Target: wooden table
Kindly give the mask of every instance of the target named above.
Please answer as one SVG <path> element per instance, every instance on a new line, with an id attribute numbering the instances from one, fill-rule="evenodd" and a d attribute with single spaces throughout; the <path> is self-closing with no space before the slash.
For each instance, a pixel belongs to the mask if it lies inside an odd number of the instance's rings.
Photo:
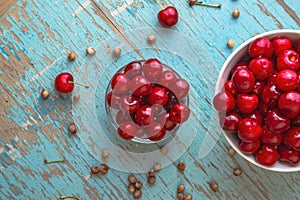
<path id="1" fill-rule="evenodd" d="M 0 172 L 0 199 L 59 199 L 60 195 L 75 195 L 85 199 L 133 199 L 127 190 L 127 178 L 130 173 L 111 168 L 106 175 L 90 177 L 90 167 L 101 163 L 87 149 L 80 137 L 68 134 L 67 127 L 72 118 L 72 97 L 54 94 L 53 81 L 58 72 L 73 66 L 65 59 L 68 52 L 75 51 L 78 55 L 75 66 L 83 63 L 86 59 L 85 49 L 89 46 L 96 47 L 100 46 L 113 35 L 124 40 L 124 32 L 143 27 L 160 27 L 155 14 L 161 9 L 153 0 L 142 1 L 136 0 L 122 0 L 103 1 L 91 0 L 61 1 L 54 0 L 44 1 L 22 0 L 11 7 L 0 8 L 1 13 L 8 10 L 6 14 L 0 13 L 0 106 L 0 138 Z M 233 157 L 228 156 L 229 145 L 223 136 L 217 137 L 219 131 L 210 130 L 210 134 L 216 134 L 217 143 L 207 156 L 200 158 L 198 153 L 202 140 L 197 139 L 189 146 L 188 151 L 175 160 L 171 160 L 169 165 L 157 173 L 156 185 L 148 186 L 146 173 L 139 173 L 135 176 L 144 183 L 142 199 L 175 199 L 177 186 L 182 183 L 186 186 L 186 193 L 191 193 L 196 200 L 203 199 L 299 199 L 300 173 L 278 173 L 261 169 L 249 163 L 238 155 Z M 215 1 L 224 3 L 221 9 L 210 8 L 198 6 L 190 7 L 186 1 L 161 1 L 165 5 L 173 5 L 177 7 L 180 15 L 180 21 L 173 29 L 198 42 L 214 62 L 216 69 L 213 73 L 217 74 L 223 63 L 233 50 L 227 48 L 227 41 L 232 38 L 235 42 L 234 48 L 255 34 L 277 29 L 300 29 L 300 11 L 299 2 L 294 0 Z M 67 162 L 48 165 L 44 164 L 44 158 L 51 160 L 63 157 Z M 40 98 L 40 91 L 45 88 L 50 91 L 50 98 L 45 101 Z M 178 172 L 176 166 L 179 161 L 184 161 L 186 168 L 184 174 Z M 211 180 L 219 183 L 219 192 L 213 192 L 209 187 Z M 233 19 L 231 14 L 235 7 L 242 13 L 238 19 Z M 163 53 L 158 57 L 165 62 L 172 62 L 172 58 Z M 243 168 L 242 176 L 234 176 L 233 172 L 235 168 Z M 15 1 L 3 2 L 0 5 L 11 6 Z M 216 75 L 209 80 L 214 84 Z M 188 46 L 177 46 L 182 49 L 190 47 Z M 214 128 L 219 129 L 215 123 Z"/>

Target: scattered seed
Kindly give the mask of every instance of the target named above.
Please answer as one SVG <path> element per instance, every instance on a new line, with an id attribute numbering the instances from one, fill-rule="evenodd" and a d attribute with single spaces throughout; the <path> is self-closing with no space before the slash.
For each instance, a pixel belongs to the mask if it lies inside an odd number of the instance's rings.
<path id="1" fill-rule="evenodd" d="M 154 44 L 156 41 L 156 36 L 153 34 L 151 34 L 149 35 L 147 40 L 149 44 Z"/>
<path id="2" fill-rule="evenodd" d="M 135 188 L 139 190 L 140 189 L 143 187 L 143 183 L 138 181 L 134 183 Z"/>
<path id="3" fill-rule="evenodd" d="M 109 169 L 109 167 L 107 165 L 103 164 L 101 164 L 99 168 L 99 172 L 104 175 L 107 174 L 107 173 Z"/>
<path id="4" fill-rule="evenodd" d="M 70 123 L 68 127 L 68 131 L 73 134 L 76 134 L 77 130 L 77 128 L 75 124 L 76 123 L 71 122 L 73 123 Z"/>
<path id="5" fill-rule="evenodd" d="M 70 52 L 67 57 L 69 61 L 74 61 L 76 57 L 77 56 L 75 52 Z"/>
<path id="6" fill-rule="evenodd" d="M 185 168 L 185 166 L 184 161 L 183 163 L 182 161 L 178 163 L 177 167 L 180 172 L 184 172 Z"/>
<path id="7" fill-rule="evenodd" d="M 109 156 L 109 151 L 105 149 L 103 150 L 102 151 L 102 158 L 105 159 Z"/>
<path id="8" fill-rule="evenodd" d="M 80 99 L 80 95 L 78 94 L 77 94 L 73 97 L 73 101 L 76 102 Z"/>
<path id="9" fill-rule="evenodd" d="M 148 184 L 151 185 L 155 184 L 156 180 L 156 176 L 149 176 L 148 179 Z"/>
<path id="10" fill-rule="evenodd" d="M 91 174 L 98 174 L 100 171 L 99 167 L 97 166 L 93 166 L 91 169 Z"/>
<path id="11" fill-rule="evenodd" d="M 180 184 L 177 189 L 177 192 L 180 193 L 184 193 L 185 187 L 183 184 Z"/>
<path id="12" fill-rule="evenodd" d="M 154 169 L 151 169 L 149 172 L 149 177 L 155 176 L 155 172 Z"/>
<path id="13" fill-rule="evenodd" d="M 233 39 L 229 39 L 227 43 L 228 48 L 232 49 L 234 46 L 234 40 Z"/>
<path id="14" fill-rule="evenodd" d="M 136 190 L 133 195 L 135 199 L 140 199 L 142 196 L 142 191 L 140 190 Z"/>
<path id="15" fill-rule="evenodd" d="M 135 176 L 134 175 L 130 175 L 129 177 L 128 175 L 128 179 L 129 183 L 134 184 L 136 181 L 137 183 L 137 180 Z"/>
<path id="16" fill-rule="evenodd" d="M 94 48 L 93 47 L 89 47 L 86 49 L 86 53 L 89 55 L 94 55 L 96 53 Z"/>
<path id="17" fill-rule="evenodd" d="M 157 172 L 161 170 L 161 164 L 157 163 L 156 163 L 153 168 L 154 171 Z"/>
<path id="18" fill-rule="evenodd" d="M 133 184 L 129 184 L 131 185 L 128 185 L 128 190 L 130 193 L 134 193 L 136 190 L 135 186 Z"/>
<path id="19" fill-rule="evenodd" d="M 239 17 L 240 13 L 241 12 L 237 9 L 234 9 L 232 13 L 233 18 L 235 18 L 235 19 Z"/>
<path id="20" fill-rule="evenodd" d="M 242 169 L 238 168 L 237 167 L 234 171 L 234 175 L 237 176 L 243 175 L 241 174 L 243 173 Z"/>
<path id="21" fill-rule="evenodd" d="M 180 200 L 184 200 L 184 194 L 182 193 L 177 193 L 177 199 Z"/>
<path id="22" fill-rule="evenodd" d="M 234 157 L 234 156 L 236 153 L 236 151 L 232 148 L 230 149 L 229 149 L 228 153 L 230 157 Z"/>
<path id="23" fill-rule="evenodd" d="M 193 198 L 191 194 L 188 194 L 184 195 L 184 200 L 192 200 Z"/>
<path id="24" fill-rule="evenodd" d="M 161 148 L 160 151 L 163 155 L 167 155 L 169 151 L 168 147 L 165 146 Z"/>
<path id="25" fill-rule="evenodd" d="M 210 182 L 209 185 L 211 189 L 215 192 L 219 191 L 218 190 L 218 184 L 215 182 Z"/>
<path id="26" fill-rule="evenodd" d="M 115 48 L 113 51 L 113 56 L 117 58 L 120 57 L 121 53 L 122 52 L 120 48 Z"/>
<path id="27" fill-rule="evenodd" d="M 43 89 L 41 93 L 42 98 L 45 100 L 49 97 L 49 91 L 44 89 Z"/>

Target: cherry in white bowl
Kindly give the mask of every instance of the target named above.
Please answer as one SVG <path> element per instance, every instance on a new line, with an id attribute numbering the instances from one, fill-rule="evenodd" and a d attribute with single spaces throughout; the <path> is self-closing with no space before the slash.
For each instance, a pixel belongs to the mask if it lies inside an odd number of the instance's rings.
<path id="1" fill-rule="evenodd" d="M 220 72 L 216 85 L 214 103 L 218 118 L 225 137 L 230 144 L 243 158 L 259 167 L 269 170 L 281 172 L 289 172 L 300 171 L 300 152 L 298 148 L 300 144 L 300 57 L 300 31 L 294 30 L 277 30 L 261 34 L 248 40 L 238 47 L 228 58 L 225 62 Z"/>
<path id="2" fill-rule="evenodd" d="M 184 79 L 170 67 L 161 63 L 158 59 L 152 58 L 145 61 L 133 61 L 122 67 L 113 75 L 107 87 L 106 94 L 106 111 L 109 119 L 121 139 L 130 140 L 141 143 L 156 143 L 164 140 L 174 135 L 182 123 L 187 121 L 190 114 L 188 92 L 189 94 L 189 83 Z"/>

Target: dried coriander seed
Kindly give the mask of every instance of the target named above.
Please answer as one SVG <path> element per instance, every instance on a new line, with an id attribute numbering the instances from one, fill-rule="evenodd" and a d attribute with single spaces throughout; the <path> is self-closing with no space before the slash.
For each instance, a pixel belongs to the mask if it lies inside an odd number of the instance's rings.
<path id="1" fill-rule="evenodd" d="M 192 200 L 193 198 L 191 194 L 185 194 L 184 196 L 184 200 Z"/>
<path id="2" fill-rule="evenodd" d="M 151 169 L 149 172 L 149 177 L 154 176 L 155 176 L 155 172 L 154 169 Z"/>
<path id="3" fill-rule="evenodd" d="M 234 9 L 232 13 L 233 18 L 235 18 L 235 19 L 239 17 L 240 13 L 239 9 Z"/>
<path id="4" fill-rule="evenodd" d="M 155 184 L 156 180 L 156 176 L 149 176 L 148 179 L 148 184 L 151 185 Z"/>
<path id="5" fill-rule="evenodd" d="M 177 189 L 177 192 L 180 193 L 184 193 L 185 187 L 183 184 L 180 184 Z"/>
<path id="6" fill-rule="evenodd" d="M 237 176 L 243 175 L 241 174 L 243 173 L 242 169 L 238 168 L 237 167 L 234 171 L 234 175 Z"/>
<path id="7" fill-rule="evenodd" d="M 141 189 L 143 187 L 143 183 L 138 181 L 134 183 L 135 188 L 137 189 Z"/>
<path id="8" fill-rule="evenodd" d="M 184 194 L 182 193 L 177 193 L 177 199 L 180 200 L 184 200 Z"/>
<path id="9" fill-rule="evenodd" d="M 103 150 L 102 151 L 102 158 L 104 159 L 108 158 L 109 154 L 109 151 L 105 149 Z"/>
<path id="10" fill-rule="evenodd" d="M 99 167 L 97 166 L 93 166 L 91 169 L 91 174 L 98 174 L 100 171 Z"/>
<path id="11" fill-rule="evenodd" d="M 156 163 L 153 168 L 154 171 L 157 172 L 161 170 L 161 164 L 157 163 Z"/>
<path id="12" fill-rule="evenodd" d="M 154 34 L 150 34 L 147 39 L 148 43 L 150 44 L 154 44 L 156 41 L 156 36 Z"/>
<path id="13" fill-rule="evenodd" d="M 134 184 L 136 181 L 137 183 L 137 180 L 135 176 L 133 175 L 129 175 L 128 178 L 129 183 Z"/>
<path id="14" fill-rule="evenodd" d="M 50 94 L 48 90 L 43 89 L 41 93 L 41 97 L 45 100 L 48 98 Z"/>
<path id="15" fill-rule="evenodd" d="M 230 157 L 234 157 L 234 156 L 236 153 L 236 151 L 232 148 L 230 149 L 229 149 L 228 153 Z"/>
<path id="16" fill-rule="evenodd" d="M 218 184 L 215 182 L 210 182 L 209 185 L 211 189 L 215 192 L 219 191 L 218 190 Z"/>
<path id="17" fill-rule="evenodd" d="M 115 48 L 113 51 L 113 56 L 117 58 L 120 57 L 121 53 L 122 52 L 120 48 Z"/>
<path id="18" fill-rule="evenodd" d="M 140 199 L 142 196 L 142 191 L 140 190 L 136 190 L 133 195 L 134 197 L 134 199 Z"/>
<path id="19" fill-rule="evenodd" d="M 96 53 L 94 48 L 93 47 L 89 47 L 86 49 L 86 53 L 89 55 L 94 55 Z"/>
<path id="20" fill-rule="evenodd" d="M 68 60 L 70 61 L 74 61 L 77 56 L 75 52 L 70 52 L 67 57 Z"/>
<path id="21" fill-rule="evenodd" d="M 182 161 L 178 163 L 177 167 L 180 172 L 184 172 L 185 168 L 185 166 L 184 161 L 183 163 Z"/>
<path id="22" fill-rule="evenodd" d="M 73 101 L 76 102 L 80 99 L 80 95 L 78 94 L 77 94 L 73 97 Z"/>
<path id="23" fill-rule="evenodd" d="M 109 169 L 109 167 L 107 165 L 103 164 L 101 164 L 99 168 L 99 172 L 104 175 L 107 174 L 107 173 Z"/>
<path id="24" fill-rule="evenodd" d="M 136 190 L 135 186 L 132 184 L 130 184 L 130 186 L 129 184 L 127 188 L 130 193 L 134 193 Z"/>
<path id="25" fill-rule="evenodd" d="M 71 122 L 73 123 L 70 123 L 68 127 L 68 131 L 73 134 L 76 134 L 77 130 L 77 128 L 75 124 L 76 123 Z"/>
<path id="26" fill-rule="evenodd" d="M 227 47 L 231 49 L 234 47 L 234 40 L 233 39 L 229 39 L 227 43 Z"/>

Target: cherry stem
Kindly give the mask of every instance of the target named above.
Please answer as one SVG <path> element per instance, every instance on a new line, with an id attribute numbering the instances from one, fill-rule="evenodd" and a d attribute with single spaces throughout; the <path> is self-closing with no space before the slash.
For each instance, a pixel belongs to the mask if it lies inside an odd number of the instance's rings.
<path id="1" fill-rule="evenodd" d="M 65 199 L 69 198 L 79 200 L 83 200 L 81 198 L 73 195 L 68 195 L 70 196 L 60 196 L 60 199 Z"/>
<path id="2" fill-rule="evenodd" d="M 164 9 L 163 5 L 157 0 L 155 0 L 156 3 L 163 9 Z"/>
<path id="3" fill-rule="evenodd" d="M 58 160 L 48 161 L 46 158 L 44 161 L 45 164 L 60 163 L 64 163 L 66 161 L 64 160 Z"/>
<path id="4" fill-rule="evenodd" d="M 200 5 L 204 6 L 217 8 L 221 8 L 222 4 L 208 4 L 201 2 L 196 2 L 195 5 Z"/>
<path id="5" fill-rule="evenodd" d="M 74 84 L 82 86 L 88 89 L 90 87 L 88 85 L 81 83 L 70 81 L 67 82 L 70 84 Z"/>

